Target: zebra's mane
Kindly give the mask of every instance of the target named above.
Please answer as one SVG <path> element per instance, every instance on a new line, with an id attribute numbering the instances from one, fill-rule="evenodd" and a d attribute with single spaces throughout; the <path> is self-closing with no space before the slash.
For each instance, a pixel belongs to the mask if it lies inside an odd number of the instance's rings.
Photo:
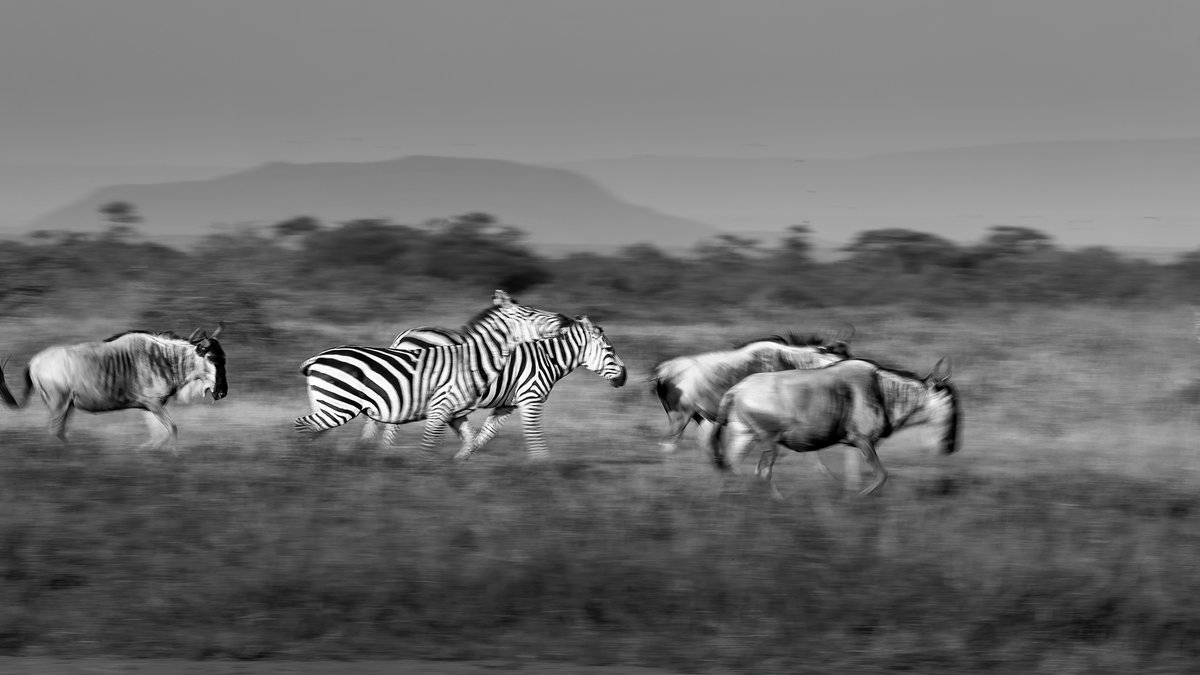
<path id="1" fill-rule="evenodd" d="M 803 336 L 790 332 L 786 336 L 778 335 L 772 335 L 747 341 L 734 346 L 733 349 L 740 349 L 755 343 L 762 342 L 771 342 L 789 346 L 827 346 L 826 340 L 820 336 L 811 334 Z"/>
<path id="2" fill-rule="evenodd" d="M 459 330 L 459 334 L 465 334 L 471 331 L 472 328 L 483 322 L 494 313 L 499 311 L 499 307 L 493 305 L 482 310 L 475 315 L 464 324 Z M 572 326 L 577 322 L 564 314 L 557 314 L 564 329 Z"/>
<path id="3" fill-rule="evenodd" d="M 170 340 L 183 340 L 183 338 L 171 331 L 158 332 L 145 330 L 129 330 L 114 335 L 102 341 L 106 343 L 115 341 L 122 337 L 129 335 L 142 335 Z"/>

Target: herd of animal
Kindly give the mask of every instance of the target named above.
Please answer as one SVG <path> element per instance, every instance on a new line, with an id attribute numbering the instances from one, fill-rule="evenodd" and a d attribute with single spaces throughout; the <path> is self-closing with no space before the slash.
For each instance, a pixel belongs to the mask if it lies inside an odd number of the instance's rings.
<path id="1" fill-rule="evenodd" d="M 601 327 L 584 316 L 569 316 L 523 305 L 498 289 L 491 305 L 457 330 L 425 326 L 404 331 L 387 347 L 344 345 L 323 351 L 301 364 L 312 412 L 295 420 L 296 431 L 317 434 L 365 416 L 364 439 L 373 439 L 384 426 L 383 443 L 390 446 L 396 425 L 426 419 L 420 451 L 432 457 L 447 426 L 456 433 L 462 444 L 454 459 L 467 460 L 492 438 L 513 410 L 520 411 L 530 458 L 548 455 L 542 424 L 542 409 L 555 383 L 581 365 L 620 388 L 626 381 L 628 371 Z M 959 398 L 942 360 L 926 377 L 852 356 L 845 341 L 790 336 L 761 338 L 727 350 L 675 357 L 656 365 L 649 380 L 670 421 L 662 450 L 674 450 L 690 422 L 707 425 L 706 440 L 716 466 L 735 471 L 746 452 L 762 447 L 756 473 L 778 495 L 771 478 L 779 447 L 807 453 L 842 443 L 857 448 L 873 471 L 873 481 L 861 494 L 875 492 L 888 476 L 876 452 L 877 442 L 904 427 L 922 424 L 934 428 L 942 454 L 954 453 L 958 443 Z M 164 408 L 174 398 L 184 402 L 207 395 L 218 401 L 228 393 L 220 326 L 210 334 L 199 328 L 185 339 L 171 333 L 128 331 L 98 342 L 50 347 L 33 356 L 25 369 L 25 391 L 19 400 L 8 387 L 0 363 L 0 400 L 12 408 L 22 408 L 35 390 L 48 407 L 50 432 L 65 442 L 67 422 L 73 409 L 94 412 L 144 408 L 160 425 L 141 448 L 159 448 L 168 441 L 177 444 L 178 429 Z M 492 411 L 478 432 L 471 427 L 467 415 L 481 407 Z"/>

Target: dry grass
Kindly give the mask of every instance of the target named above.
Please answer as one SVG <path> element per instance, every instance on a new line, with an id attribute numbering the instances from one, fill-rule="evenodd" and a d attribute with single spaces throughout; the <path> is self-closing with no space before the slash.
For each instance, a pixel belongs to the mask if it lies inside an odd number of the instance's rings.
<path id="1" fill-rule="evenodd" d="M 765 672 L 1185 672 L 1199 657 L 1200 513 L 1197 388 L 1200 368 L 1189 310 L 1034 309 L 916 318 L 894 311 L 816 313 L 803 319 L 757 316 L 736 326 L 605 325 L 631 370 L 629 386 L 619 390 L 583 371 L 560 383 L 546 411 L 553 460 L 532 466 L 525 461 L 517 420 L 467 466 L 426 465 L 409 457 L 420 427 L 405 427 L 401 449 L 389 453 L 358 446 L 356 426 L 310 443 L 290 433 L 291 419 L 308 411 L 292 352 L 259 365 L 258 390 L 239 389 L 237 370 L 231 370 L 231 397 L 217 404 L 174 408 L 184 450 L 179 457 L 129 451 L 146 433 L 138 412 L 75 417 L 73 447 L 61 451 L 41 432 L 44 410 L 0 411 L 0 650 L 11 653 L 262 658 L 359 657 L 519 658 Z M 858 328 L 858 354 L 924 371 L 941 355 L 951 355 L 966 410 L 962 454 L 930 458 L 920 429 L 900 434 L 881 448 L 893 477 L 877 498 L 857 500 L 814 471 L 811 457 L 784 456 L 776 479 L 789 500 L 774 504 L 747 478 L 717 476 L 690 432 L 683 450 L 665 457 L 654 448 L 666 421 L 641 380 L 656 359 L 784 330 L 836 329 L 849 317 Z M 0 327 L 0 342 L 36 347 L 29 331 L 54 328 L 43 322 Z M 231 364 L 272 358 L 228 342 Z M 374 327 L 347 329 L 370 338 Z"/>

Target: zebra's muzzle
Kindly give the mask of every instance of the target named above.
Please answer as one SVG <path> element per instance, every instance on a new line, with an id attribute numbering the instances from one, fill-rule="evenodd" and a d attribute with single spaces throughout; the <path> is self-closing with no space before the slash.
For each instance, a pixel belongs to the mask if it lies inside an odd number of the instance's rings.
<path id="1" fill-rule="evenodd" d="M 614 388 L 618 388 L 623 386 L 625 384 L 627 376 L 627 370 L 622 368 L 620 374 L 610 380 L 611 383 Z"/>

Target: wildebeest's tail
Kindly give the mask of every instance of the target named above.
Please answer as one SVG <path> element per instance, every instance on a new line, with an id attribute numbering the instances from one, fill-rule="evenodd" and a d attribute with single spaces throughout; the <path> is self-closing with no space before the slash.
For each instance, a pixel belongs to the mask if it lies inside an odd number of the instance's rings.
<path id="1" fill-rule="evenodd" d="M 3 371 L 3 366 L 7 363 L 6 359 L 0 366 L 0 400 L 10 407 L 16 409 L 24 407 L 28 400 L 33 388 L 30 370 L 28 366 L 24 370 L 25 391 L 22 397 L 19 401 L 13 396 L 6 383 Z"/>
<path id="2" fill-rule="evenodd" d="M 726 392 L 721 401 L 716 417 L 712 420 L 711 429 L 708 440 L 710 449 L 715 466 L 721 470 L 727 470 L 731 468 L 724 455 L 723 440 L 723 432 L 728 422 L 729 412 L 732 402 L 731 392 Z"/>

